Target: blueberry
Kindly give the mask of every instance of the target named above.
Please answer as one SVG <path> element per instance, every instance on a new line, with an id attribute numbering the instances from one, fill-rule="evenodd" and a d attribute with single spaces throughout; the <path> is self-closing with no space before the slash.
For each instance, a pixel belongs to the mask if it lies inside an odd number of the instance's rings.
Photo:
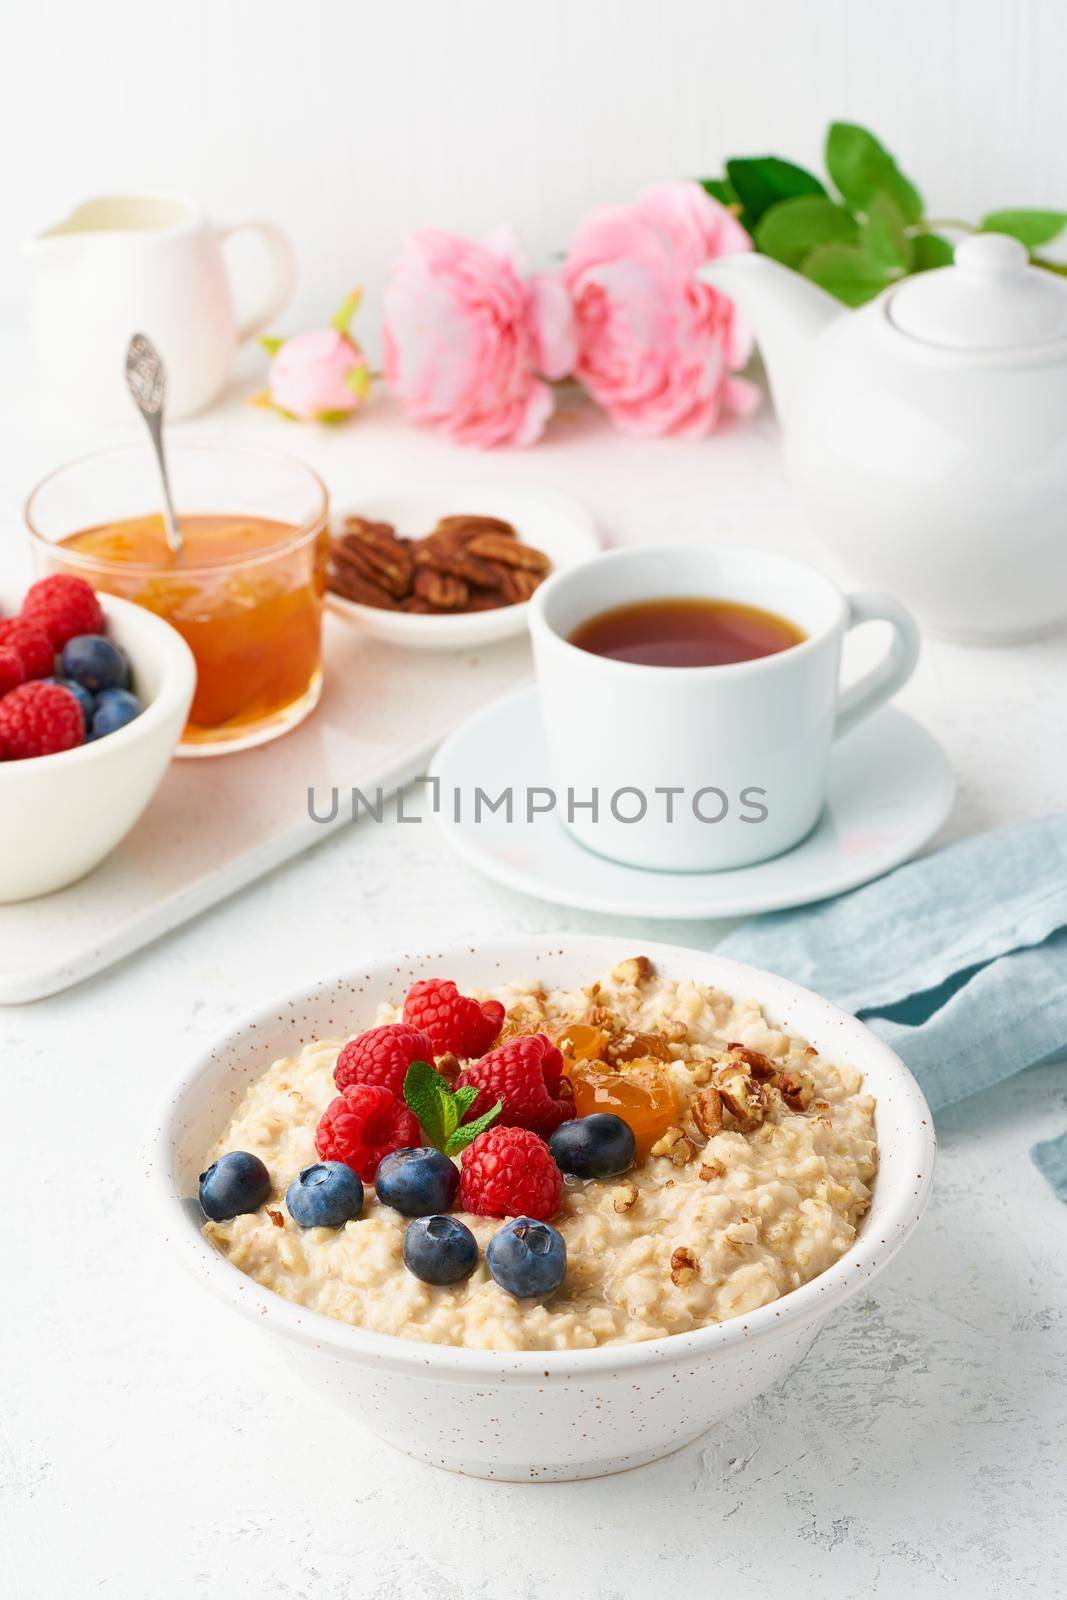
<path id="1" fill-rule="evenodd" d="M 303 1169 L 290 1184 L 286 1193 L 286 1204 L 291 1216 L 303 1228 L 317 1227 L 338 1228 L 360 1214 L 364 1201 L 364 1187 L 358 1175 L 344 1163 L 334 1161 L 313 1164 Z"/>
<path id="2" fill-rule="evenodd" d="M 407 1147 L 389 1154 L 379 1164 L 375 1179 L 375 1189 L 378 1200 L 407 1216 L 418 1217 L 446 1211 L 453 1204 L 459 1185 L 459 1171 L 448 1157 L 434 1147 Z"/>
<path id="3" fill-rule="evenodd" d="M 475 1237 L 468 1227 L 453 1217 L 445 1215 L 422 1216 L 410 1223 L 404 1233 L 403 1255 L 406 1268 L 422 1281 L 436 1285 L 447 1285 L 457 1283 L 469 1277 L 477 1262 L 478 1249 Z"/>
<path id="4" fill-rule="evenodd" d="M 566 1274 L 566 1244 L 559 1231 L 545 1223 L 526 1217 L 518 1217 L 509 1222 L 494 1235 L 487 1248 L 486 1259 L 489 1272 L 500 1287 L 516 1298 L 530 1298 L 548 1295 L 560 1286 Z"/>
<path id="5" fill-rule="evenodd" d="M 129 687 L 130 669 L 128 659 L 123 651 L 102 635 L 87 634 L 74 637 L 64 647 L 61 658 L 62 675 L 77 681 L 94 694 L 104 689 Z"/>
<path id="6" fill-rule="evenodd" d="M 90 727 L 94 710 L 94 697 L 84 686 L 75 680 L 58 676 L 44 680 L 56 684 L 67 689 L 77 699 L 82 711 L 87 733 Z"/>
<path id="7" fill-rule="evenodd" d="M 255 1212 L 269 1197 L 271 1190 L 270 1174 L 260 1158 L 248 1152 L 234 1151 L 221 1156 L 199 1177 L 199 1200 L 205 1214 L 211 1221 L 222 1222 L 241 1214 Z"/>
<path id="8" fill-rule="evenodd" d="M 636 1143 L 633 1131 L 623 1119 L 611 1113 L 597 1113 L 565 1122 L 553 1131 L 548 1140 L 550 1151 L 562 1172 L 583 1179 L 607 1178 L 623 1174 L 635 1163 Z"/>
<path id="9" fill-rule="evenodd" d="M 120 688 L 104 689 L 96 696 L 89 737 L 92 741 L 117 731 L 140 715 L 144 708 L 139 698 L 130 691 Z"/>

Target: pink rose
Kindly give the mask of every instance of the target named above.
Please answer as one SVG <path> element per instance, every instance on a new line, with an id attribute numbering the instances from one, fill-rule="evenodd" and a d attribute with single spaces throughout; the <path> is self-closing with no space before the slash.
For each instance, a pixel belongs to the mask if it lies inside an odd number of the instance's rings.
<path id="1" fill-rule="evenodd" d="M 645 190 L 631 206 L 598 207 L 577 229 L 562 273 L 574 306 L 578 346 L 575 374 L 621 430 L 632 434 L 702 436 L 714 429 L 723 409 L 746 416 L 760 403 L 756 386 L 732 375 L 750 356 L 751 340 L 731 302 L 695 277 L 700 264 L 721 255 L 752 249 L 751 240 L 734 216 L 694 182 L 676 182 Z"/>
<path id="2" fill-rule="evenodd" d="M 344 302 L 328 328 L 316 329 L 284 340 L 266 339 L 262 341 L 273 357 L 269 371 L 267 402 L 288 416 L 299 420 L 338 421 L 357 409 L 370 390 L 370 374 L 361 348 L 350 336 L 347 329 L 360 300 L 360 291 L 356 291 Z"/>
<path id="3" fill-rule="evenodd" d="M 558 379 L 570 372 L 575 355 L 571 309 L 560 278 L 547 275 L 526 278 L 515 238 L 509 229 L 498 229 L 479 244 L 440 229 L 425 229 L 408 235 L 386 292 L 383 334 L 386 376 L 413 421 L 438 426 L 456 442 L 486 448 L 503 444 L 530 445 L 540 437 L 555 405 L 553 392 L 543 378 Z"/>

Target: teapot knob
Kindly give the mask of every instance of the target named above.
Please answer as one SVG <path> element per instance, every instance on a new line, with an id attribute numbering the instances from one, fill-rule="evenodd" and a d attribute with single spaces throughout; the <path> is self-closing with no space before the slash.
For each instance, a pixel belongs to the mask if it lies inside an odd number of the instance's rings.
<path id="1" fill-rule="evenodd" d="M 1004 234 L 989 233 L 973 235 L 963 240 L 955 247 L 955 265 L 969 274 L 974 274 L 985 279 L 1014 276 L 1029 265 L 1029 252 L 1019 240 Z"/>

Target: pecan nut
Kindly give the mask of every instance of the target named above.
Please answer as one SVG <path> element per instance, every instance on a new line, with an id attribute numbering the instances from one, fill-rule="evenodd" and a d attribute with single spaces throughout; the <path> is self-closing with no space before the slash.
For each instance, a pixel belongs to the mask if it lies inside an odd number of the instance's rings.
<path id="1" fill-rule="evenodd" d="M 693 1121 L 700 1132 L 709 1139 L 722 1130 L 723 1124 L 723 1100 L 718 1088 L 711 1086 L 700 1091 L 691 1103 L 690 1112 Z"/>
<path id="2" fill-rule="evenodd" d="M 750 1076 L 763 1081 L 772 1079 L 776 1072 L 775 1066 L 764 1054 L 737 1043 L 729 1043 L 726 1048 L 729 1056 L 746 1067 Z"/>
<path id="3" fill-rule="evenodd" d="M 766 1098 L 761 1084 L 749 1076 L 740 1065 L 728 1065 L 717 1074 L 716 1083 L 723 1105 L 735 1118 L 744 1132 L 751 1131 L 763 1122 L 766 1110 Z"/>
<path id="4" fill-rule="evenodd" d="M 677 1286 L 683 1287 L 693 1282 L 699 1274 L 699 1262 L 692 1250 L 684 1246 L 679 1246 L 673 1251 L 670 1262 L 672 1282 Z"/>
<path id="5" fill-rule="evenodd" d="M 813 1079 L 806 1073 L 791 1070 L 781 1072 L 776 1075 L 775 1084 L 788 1106 L 794 1111 L 805 1112 L 810 1109 L 815 1099 L 816 1089 Z"/>
<path id="6" fill-rule="evenodd" d="M 655 967 L 648 957 L 642 955 L 629 958 L 621 962 L 613 968 L 611 976 L 618 983 L 634 986 L 638 986 L 650 980 L 655 974 Z"/>
<path id="7" fill-rule="evenodd" d="M 547 573 L 550 565 L 549 558 L 542 552 L 512 537 L 495 533 L 486 532 L 478 534 L 465 544 L 466 554 L 507 566 L 524 569 L 540 575 Z"/>
<path id="8" fill-rule="evenodd" d="M 681 1166 L 691 1161 L 696 1153 L 695 1148 L 681 1127 L 671 1126 L 651 1148 L 650 1156 L 666 1156 L 674 1165 Z"/>
<path id="9" fill-rule="evenodd" d="M 460 610 L 467 603 L 470 593 L 468 585 L 460 579 L 429 567 L 419 566 L 414 573 L 414 595 L 436 610 Z"/>
<path id="10" fill-rule="evenodd" d="M 329 584 L 331 591 L 354 602 L 379 609 L 392 610 L 401 609 L 401 605 L 381 586 L 351 570 L 335 565 L 330 571 Z M 403 602 L 403 608 L 407 609 L 407 602 Z"/>

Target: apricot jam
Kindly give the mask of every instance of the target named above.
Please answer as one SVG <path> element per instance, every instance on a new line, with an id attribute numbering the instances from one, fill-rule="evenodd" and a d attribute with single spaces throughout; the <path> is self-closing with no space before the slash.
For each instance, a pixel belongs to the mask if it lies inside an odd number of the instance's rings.
<path id="1" fill-rule="evenodd" d="M 678 1119 L 678 1101 L 670 1078 L 657 1061 L 646 1057 L 627 1064 L 624 1071 L 613 1070 L 600 1061 L 575 1062 L 570 1074 L 577 1116 L 601 1112 L 612 1112 L 628 1124 L 635 1135 L 638 1160 L 646 1159 L 652 1147 Z"/>
<path id="2" fill-rule="evenodd" d="M 327 539 L 324 525 L 320 538 L 302 539 L 299 527 L 266 517 L 213 514 L 178 515 L 184 548 L 176 554 L 168 548 L 161 515 L 148 515 L 85 528 L 53 547 L 60 566 L 64 549 L 99 561 L 91 576 L 95 587 L 135 602 L 163 617 L 183 635 L 197 660 L 197 686 L 182 747 L 254 742 L 257 729 L 270 727 L 317 688 L 320 673 L 322 600 L 325 590 Z"/>
<path id="3" fill-rule="evenodd" d="M 574 1063 L 594 1061 L 602 1059 L 610 1036 L 603 1030 L 586 1023 L 573 1023 L 555 1031 L 553 1041 L 563 1054 L 566 1071 Z"/>
<path id="4" fill-rule="evenodd" d="M 647 1058 L 664 1062 L 672 1061 L 673 1055 L 668 1042 L 659 1035 L 639 1033 L 625 1034 L 612 1043 L 609 1054 L 613 1062 L 630 1062 Z"/>

